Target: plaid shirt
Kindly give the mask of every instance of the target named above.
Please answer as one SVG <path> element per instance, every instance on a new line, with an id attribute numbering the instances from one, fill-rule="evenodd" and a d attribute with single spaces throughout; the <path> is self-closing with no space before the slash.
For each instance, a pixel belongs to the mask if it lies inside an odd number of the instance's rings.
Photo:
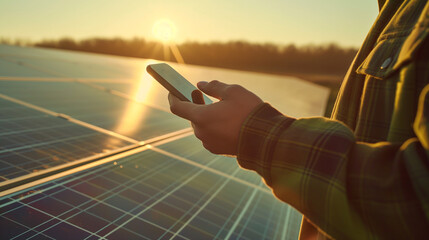
<path id="1" fill-rule="evenodd" d="M 276 196 L 299 210 L 309 221 L 318 226 L 319 236 L 343 239 L 406 239 L 426 237 L 429 233 L 429 52 L 429 4 L 427 0 L 379 1 L 381 12 L 351 66 L 342 85 L 331 119 L 319 117 L 294 119 L 283 115 L 266 103 L 254 110 L 246 120 L 240 132 L 239 148 L 237 159 L 241 166 L 259 173 Z"/>

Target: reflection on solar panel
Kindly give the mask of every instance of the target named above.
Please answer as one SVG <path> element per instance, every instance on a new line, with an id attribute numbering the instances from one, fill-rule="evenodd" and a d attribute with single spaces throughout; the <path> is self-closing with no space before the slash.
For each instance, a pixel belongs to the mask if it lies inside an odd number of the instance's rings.
<path id="1" fill-rule="evenodd" d="M 69 162 L 124 147 L 132 143 L 83 127 L 60 118 L 54 117 L 32 109 L 0 98 L 0 181 L 6 180 Z"/>
<path id="2" fill-rule="evenodd" d="M 234 158 L 210 154 L 192 134 L 189 123 L 167 112 L 166 92 L 144 73 L 145 66 L 153 61 L 32 48 L 24 48 L 0 45 L 0 239 L 220 239 L 297 239 L 301 215 L 292 208 L 276 199 L 255 173 L 239 168 Z M 290 84 L 294 103 L 298 102 L 302 110 L 300 114 L 304 116 L 319 114 L 326 105 L 295 95 L 296 89 L 306 89 L 322 99 L 326 99 L 327 90 L 294 80 Z M 252 74 L 217 70 L 221 77 L 258 83 L 261 75 L 252 80 Z M 195 77 L 205 73 L 215 74 L 216 70 L 174 65 Z M 288 104 L 284 101 L 273 104 Z"/>

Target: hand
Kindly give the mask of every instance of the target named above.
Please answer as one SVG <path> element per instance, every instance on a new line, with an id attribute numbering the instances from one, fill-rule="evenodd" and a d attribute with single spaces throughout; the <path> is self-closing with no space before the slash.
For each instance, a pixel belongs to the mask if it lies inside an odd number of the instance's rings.
<path id="1" fill-rule="evenodd" d="M 179 100 L 178 98 L 171 94 L 168 95 L 171 111 L 175 114 L 191 121 L 196 137 L 201 140 L 205 148 L 213 153 L 220 154 L 236 155 L 238 148 L 238 141 L 240 129 L 244 121 L 251 111 L 263 102 L 258 96 L 238 85 L 230 85 L 214 80 L 209 83 L 200 81 L 197 85 L 200 90 L 205 93 L 220 100 L 220 101 L 207 105 L 201 105 L 205 103 L 200 92 L 196 89 L 192 94 L 194 103 Z"/>

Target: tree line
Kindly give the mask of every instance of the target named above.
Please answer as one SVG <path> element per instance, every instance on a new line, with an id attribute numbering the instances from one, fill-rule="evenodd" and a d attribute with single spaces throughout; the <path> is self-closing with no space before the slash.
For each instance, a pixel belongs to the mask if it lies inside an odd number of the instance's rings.
<path id="1" fill-rule="evenodd" d="M 230 42 L 210 42 L 206 43 L 192 42 L 181 43 L 176 46 L 186 63 L 191 64 L 234 69 L 272 73 L 283 74 L 318 74 L 343 75 L 346 71 L 354 56 L 357 50 L 353 48 L 344 48 L 336 44 L 297 46 L 293 44 L 282 46 L 268 43 L 264 44 L 255 43 L 251 43 L 244 41 L 232 41 Z M 142 38 L 127 39 L 113 38 L 93 38 L 81 40 L 76 40 L 69 38 L 63 38 L 58 40 L 45 40 L 30 44 L 37 47 L 52 48 L 98 53 L 131 57 L 155 59 L 165 61 L 175 61 L 174 55 L 171 49 L 159 42 L 146 40 Z"/>

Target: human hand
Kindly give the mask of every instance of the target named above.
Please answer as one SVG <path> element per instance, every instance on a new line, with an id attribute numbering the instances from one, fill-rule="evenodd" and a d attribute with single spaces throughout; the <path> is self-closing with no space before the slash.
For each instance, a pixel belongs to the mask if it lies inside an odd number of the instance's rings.
<path id="1" fill-rule="evenodd" d="M 196 137 L 202 141 L 204 147 L 214 154 L 221 154 L 236 155 L 238 148 L 238 141 L 240 129 L 244 121 L 251 111 L 263 102 L 258 96 L 238 85 L 230 85 L 214 80 L 209 83 L 200 81 L 197 85 L 200 90 L 205 93 L 220 100 L 220 101 L 207 105 L 202 105 L 204 102 L 201 92 L 195 90 L 192 95 L 194 103 L 179 100 L 178 98 L 171 94 L 168 95 L 171 111 L 175 114 L 191 121 Z"/>

